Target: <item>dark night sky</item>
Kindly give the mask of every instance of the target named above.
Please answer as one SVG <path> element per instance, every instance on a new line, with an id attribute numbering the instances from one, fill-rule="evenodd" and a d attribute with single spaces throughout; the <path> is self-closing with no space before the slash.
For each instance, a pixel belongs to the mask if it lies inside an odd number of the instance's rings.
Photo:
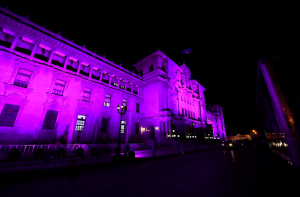
<path id="1" fill-rule="evenodd" d="M 185 60 L 192 73 L 192 77 L 202 84 L 207 90 L 205 94 L 207 104 L 220 104 L 224 109 L 224 117 L 228 135 L 248 133 L 253 129 L 262 130 L 255 100 L 256 96 L 256 82 L 257 62 L 259 57 L 271 55 L 298 46 L 300 33 L 298 29 L 299 23 L 294 23 L 291 19 L 300 19 L 297 13 L 283 7 L 277 9 L 266 6 L 235 5 L 211 3 L 214 5 L 182 4 L 165 6 L 161 3 L 135 4 L 119 4 L 87 3 L 82 2 L 70 5 L 51 1 L 47 3 L 27 3 L 23 1 L 16 3 L 10 0 L 9 10 L 21 16 L 30 13 L 30 20 L 41 26 L 46 23 L 46 29 L 56 33 L 61 30 L 62 36 L 69 40 L 74 39 L 75 43 L 82 46 L 85 42 L 88 50 L 92 51 L 96 50 L 99 55 L 106 54 L 107 59 L 114 60 L 117 64 L 121 61 L 124 67 L 131 67 L 132 63 L 138 61 L 158 48 L 177 63 Z M 181 54 L 181 50 L 185 48 L 192 48 L 192 54 L 186 55 Z M 0 6 L 4 7 L 8 4 L 1 1 Z"/>

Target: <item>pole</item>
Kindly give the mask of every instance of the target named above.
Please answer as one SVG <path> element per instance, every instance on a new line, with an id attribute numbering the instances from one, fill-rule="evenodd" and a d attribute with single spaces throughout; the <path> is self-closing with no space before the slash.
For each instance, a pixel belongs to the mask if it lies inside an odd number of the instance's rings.
<path id="1" fill-rule="evenodd" d="M 120 140 L 121 136 L 121 128 L 122 118 L 122 114 L 123 116 L 122 109 L 120 115 L 121 115 L 120 126 L 119 134 L 118 147 L 118 153 L 117 153 L 119 157 L 120 155 L 121 150 L 120 146 L 120 142 L 121 138 Z"/>

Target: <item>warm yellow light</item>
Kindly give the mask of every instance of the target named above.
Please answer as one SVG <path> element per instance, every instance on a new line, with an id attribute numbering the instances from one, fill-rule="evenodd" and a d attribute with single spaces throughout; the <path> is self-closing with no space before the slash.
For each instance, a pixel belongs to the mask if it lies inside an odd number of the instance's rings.
<path id="1" fill-rule="evenodd" d="M 158 130 L 158 127 L 155 127 L 155 130 Z"/>

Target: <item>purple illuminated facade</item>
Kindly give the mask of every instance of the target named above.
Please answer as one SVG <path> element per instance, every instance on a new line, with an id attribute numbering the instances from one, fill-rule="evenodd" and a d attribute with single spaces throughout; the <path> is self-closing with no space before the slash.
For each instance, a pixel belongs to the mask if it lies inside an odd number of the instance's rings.
<path id="1" fill-rule="evenodd" d="M 205 88 L 195 80 L 191 80 L 191 71 L 185 64 L 179 65 L 174 62 L 159 50 L 144 58 L 133 66 L 138 70 L 139 74 L 130 71 L 68 40 L 33 23 L 26 18 L 18 16 L 5 9 L 0 8 L 0 111 L 0 144 L 34 144 L 38 143 L 48 144 L 63 138 L 67 144 L 74 143 L 110 143 L 118 139 L 118 133 L 120 129 L 120 116 L 116 109 L 118 105 L 126 105 L 128 109 L 121 124 L 121 138 L 123 142 L 143 142 L 157 137 L 159 144 L 169 144 L 180 139 L 195 139 L 204 140 L 210 132 L 214 138 L 226 138 L 225 126 L 222 108 L 217 106 L 206 107 L 204 96 Z"/>

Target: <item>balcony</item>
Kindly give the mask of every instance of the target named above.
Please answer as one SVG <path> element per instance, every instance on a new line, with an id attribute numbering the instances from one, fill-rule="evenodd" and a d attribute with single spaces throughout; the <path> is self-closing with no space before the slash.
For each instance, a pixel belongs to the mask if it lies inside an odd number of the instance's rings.
<path id="1" fill-rule="evenodd" d="M 61 96 L 63 96 L 63 91 L 54 89 L 52 93 L 53 94 Z"/>
<path id="2" fill-rule="evenodd" d="M 13 85 L 19 86 L 20 87 L 27 88 L 28 84 L 28 83 L 23 81 L 17 80 L 15 80 Z"/>
<path id="3" fill-rule="evenodd" d="M 82 100 L 88 102 L 90 101 L 90 97 L 82 96 Z"/>

